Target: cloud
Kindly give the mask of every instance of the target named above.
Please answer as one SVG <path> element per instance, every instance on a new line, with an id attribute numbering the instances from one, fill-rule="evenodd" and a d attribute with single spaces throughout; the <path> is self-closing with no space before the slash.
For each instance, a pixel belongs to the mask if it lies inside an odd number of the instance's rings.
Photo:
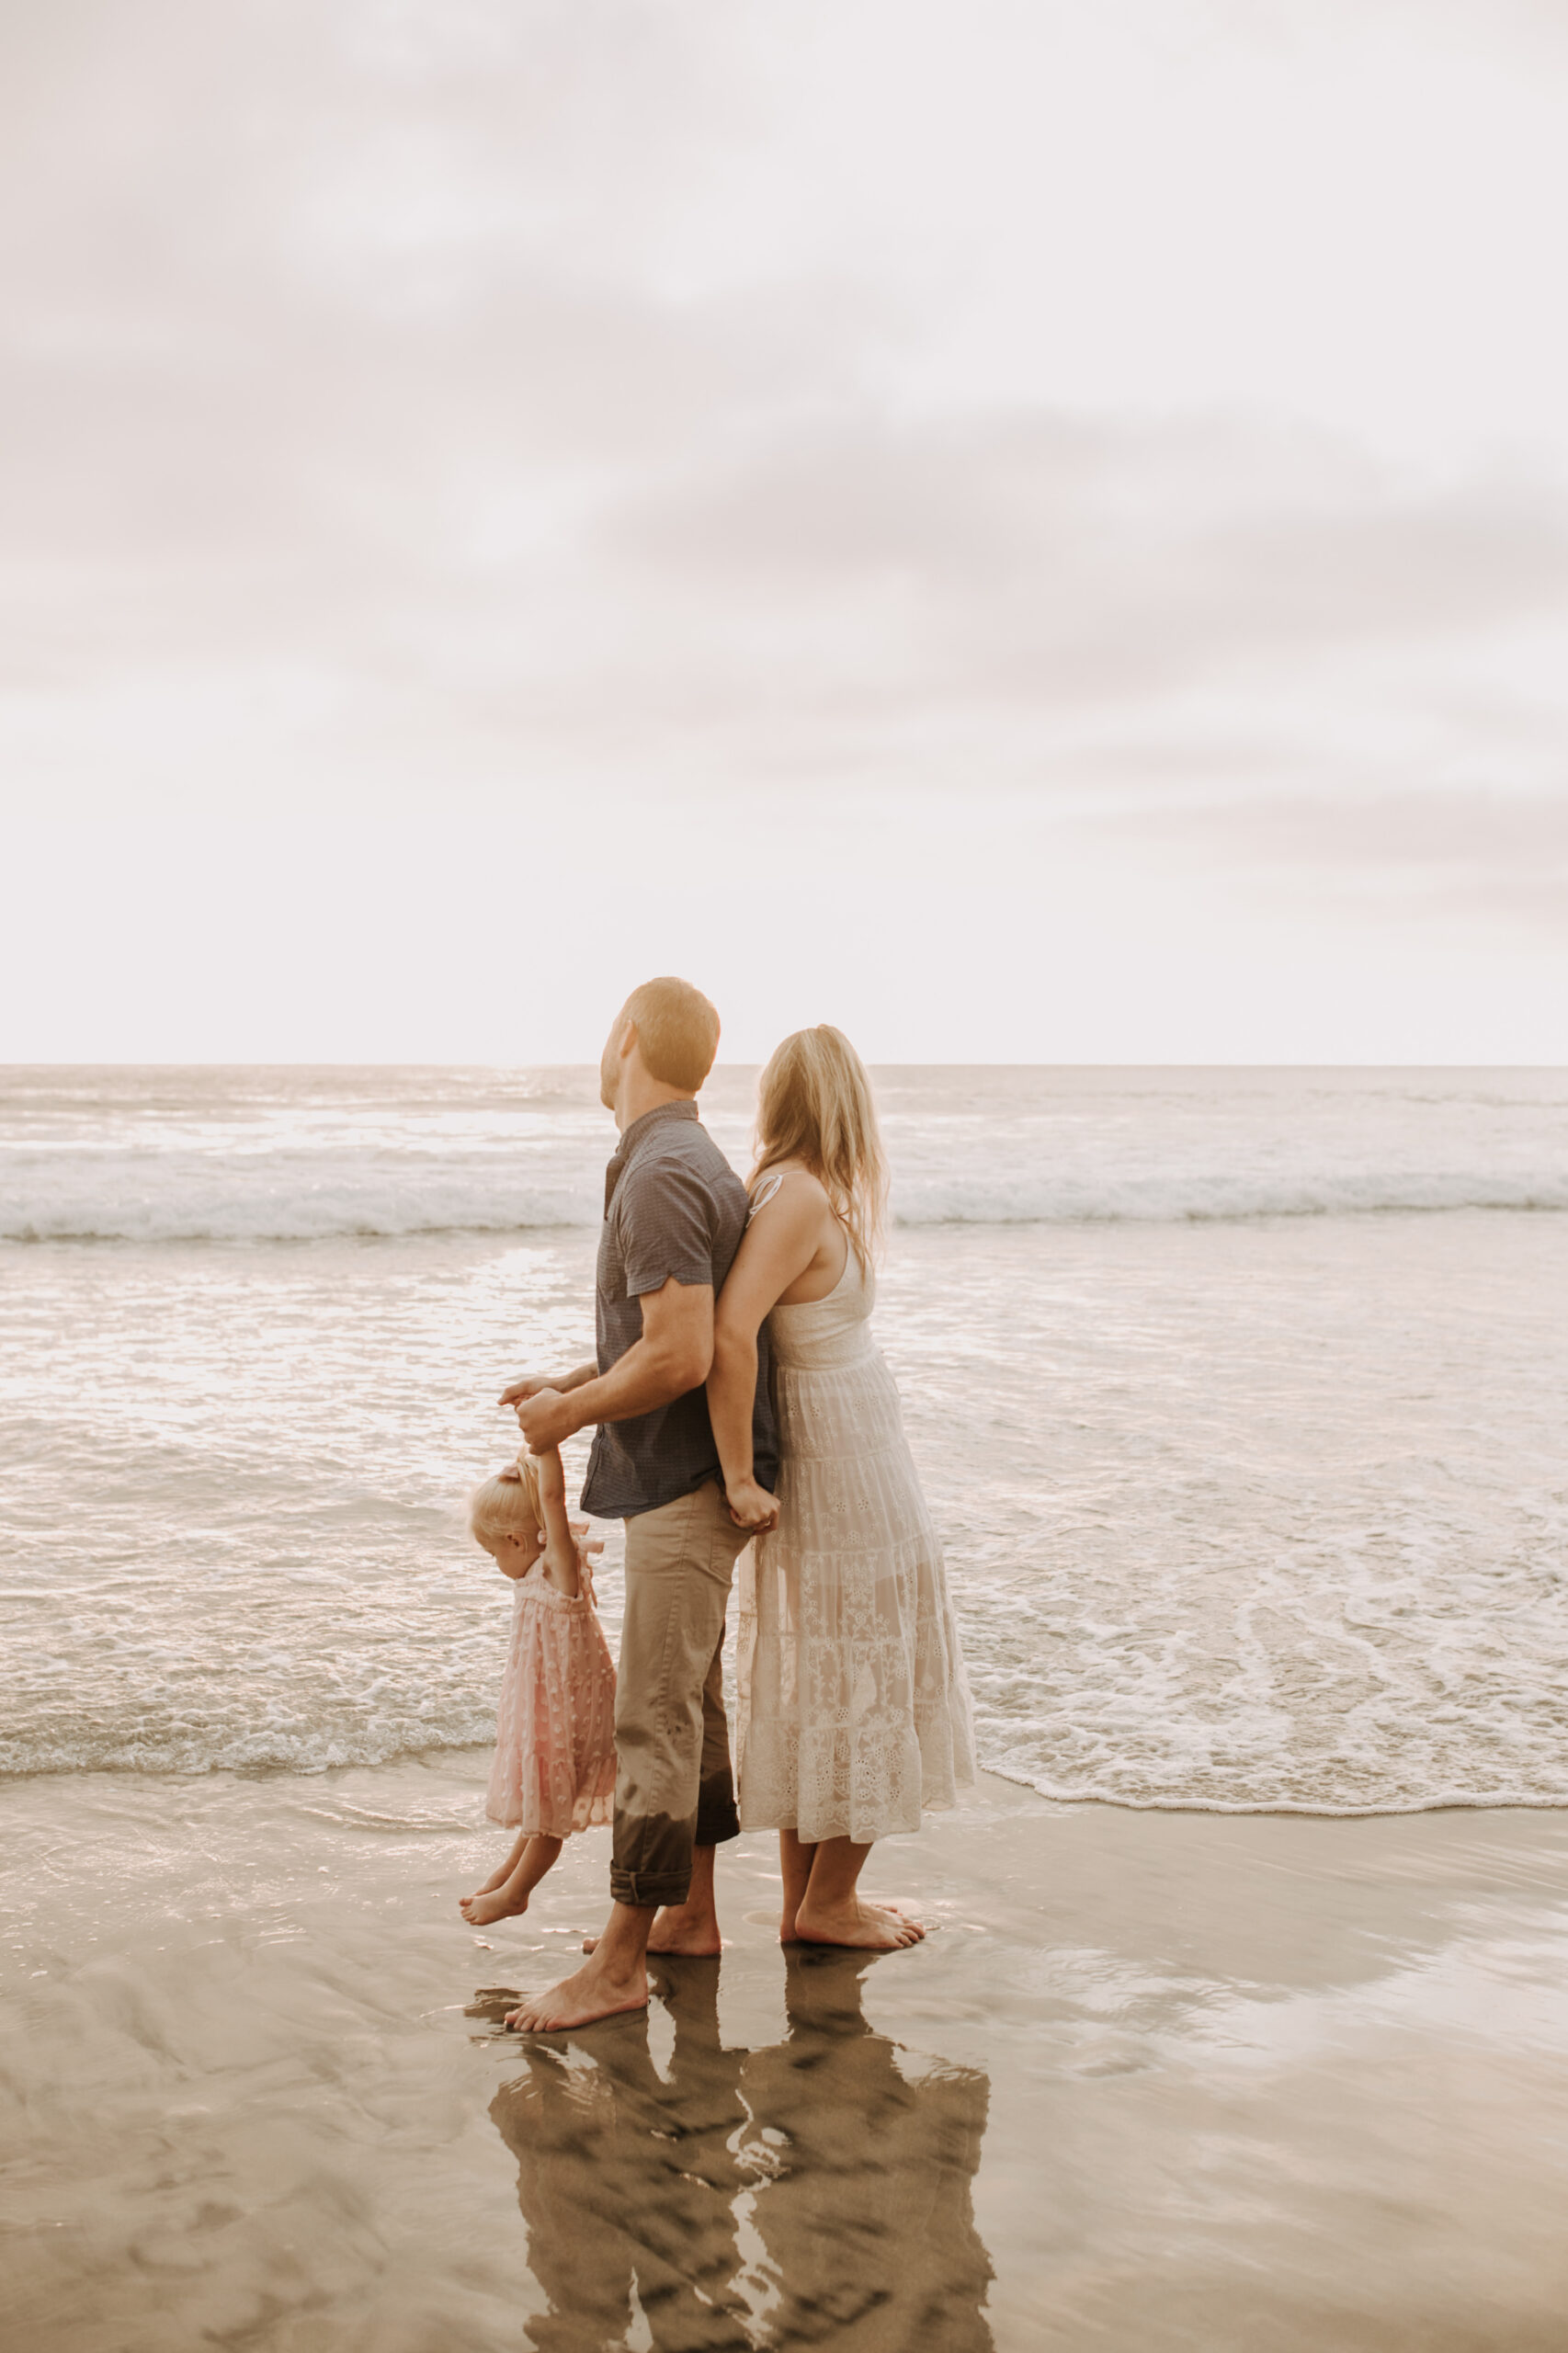
<path id="1" fill-rule="evenodd" d="M 864 415 L 776 439 L 611 517 L 612 535 L 656 574 L 731 606 L 737 597 L 778 608 L 881 596 L 906 619 L 911 671 L 940 677 L 949 645 L 968 675 L 1032 699 L 1164 687 L 1267 662 L 1444 638 L 1568 609 L 1568 500 L 1554 486 L 1497 480 L 1416 490 L 1378 474 L 1352 452 L 1306 435 L 1261 432 L 1242 420 L 1168 425 L 1076 418 L 1044 413 L 917 422 Z"/>
<path id="2" fill-rule="evenodd" d="M 1504 810 L 1560 793 L 1568 523 L 1561 447 L 1403 463 L 1343 421 L 1259 397 L 1248 370 L 1284 316 L 1337 322 L 1341 278 L 1374 328 L 1347 369 L 1371 379 L 1403 329 L 1379 316 L 1435 266 L 1454 307 L 1528 262 L 1521 180 L 1462 254 L 1401 209 L 1399 125 L 1322 116 L 1355 138 L 1373 263 L 1360 280 L 1335 167 L 1312 150 L 1325 94 L 1356 89 L 1357 12 L 1119 5 L 1105 16 L 992 6 L 905 21 L 870 0 L 790 14 L 628 0 L 153 0 L 138 10 L 61 0 L 0 26 L 0 729 L 25 789 L 217 790 L 221 777 L 329 796 L 504 780 L 524 790 L 750 796 L 897 790 L 962 801 L 1024 792 L 1063 811 L 1154 812 L 1217 866 L 1307 860 L 1387 876 L 1381 827 L 1435 790 L 1476 796 L 1469 860 L 1494 899 L 1544 867 Z M 1260 39 L 1316 61 L 1288 151 L 1312 159 L 1294 181 L 1264 153 L 1292 75 L 1256 76 Z M 1455 100 L 1437 42 L 1390 0 L 1378 38 L 1410 42 L 1430 135 Z M 1487 105 L 1504 121 L 1524 41 L 1456 7 L 1443 20 L 1493 62 Z M 1095 106 L 1062 154 L 1028 129 L 1037 99 L 1062 136 L 1083 92 Z M 1422 868 L 1429 898 L 1460 891 L 1462 858 Z M 969 300 L 971 270 L 992 288 L 1000 340 Z M 1379 809 L 1366 830 L 1321 813 Z"/>
<path id="3" fill-rule="evenodd" d="M 1526 926 L 1568 944 L 1568 794 L 1505 794 L 1454 790 L 1254 798 L 1152 807 L 1084 822 L 1085 835 L 1101 842 L 1118 840 L 1145 863 L 1176 859 L 1194 872 L 1244 871 L 1273 895 L 1428 919 L 1475 916 L 1506 927 Z"/>

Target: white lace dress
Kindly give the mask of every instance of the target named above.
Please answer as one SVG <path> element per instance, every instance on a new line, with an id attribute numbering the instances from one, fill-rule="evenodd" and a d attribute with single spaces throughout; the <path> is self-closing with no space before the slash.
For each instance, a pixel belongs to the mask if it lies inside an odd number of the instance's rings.
<path id="1" fill-rule="evenodd" d="M 740 1564 L 737 1739 L 739 1813 L 744 1828 L 792 1827 L 809 1843 L 845 1834 L 860 1844 L 919 1827 L 922 1808 L 950 1808 L 975 1775 L 971 1700 L 939 1545 L 905 1438 L 896 1386 L 869 1329 L 875 1286 L 851 1248 L 838 1286 L 822 1302 L 774 1308 L 768 1321 L 781 1452 L 778 1527 L 749 1547 Z"/>

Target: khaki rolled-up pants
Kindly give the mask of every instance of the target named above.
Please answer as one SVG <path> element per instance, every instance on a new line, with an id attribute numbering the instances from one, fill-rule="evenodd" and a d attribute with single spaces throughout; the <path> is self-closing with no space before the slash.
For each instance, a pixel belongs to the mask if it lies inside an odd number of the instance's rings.
<path id="1" fill-rule="evenodd" d="M 750 1538 L 731 1522 L 719 1483 L 712 1480 L 690 1494 L 626 1522 L 626 1595 L 615 1712 L 617 1759 L 611 1883 L 613 1900 L 638 1907 L 682 1904 L 688 1894 L 694 1847 L 721 1844 L 739 1834 L 722 1686 L 722 1654 L 734 1563 Z"/>

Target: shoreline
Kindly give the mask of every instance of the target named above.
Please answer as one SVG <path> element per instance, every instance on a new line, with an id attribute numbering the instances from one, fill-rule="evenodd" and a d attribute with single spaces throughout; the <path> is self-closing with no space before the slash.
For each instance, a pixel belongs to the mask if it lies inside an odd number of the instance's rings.
<path id="1" fill-rule="evenodd" d="M 1433 1813 L 1461 1813 L 1568 1812 L 1568 1794 L 1504 1794 L 1471 1796 L 1453 1794 L 1412 1802 L 1338 1807 L 1293 1802 L 1239 1802 L 1233 1804 L 1189 1800 L 1164 1802 L 1096 1793 L 1073 1794 L 1040 1789 L 1033 1782 L 997 1768 L 981 1765 L 981 1779 L 1003 1782 L 1055 1808 L 1074 1810 L 1098 1808 L 1146 1815 L 1189 1815 L 1224 1819 L 1273 1818 L 1327 1821 L 1401 1820 Z"/>
<path id="2" fill-rule="evenodd" d="M 1295 1801 L 1170 1799 L 1042 1788 L 1023 1774 L 980 1762 L 980 1784 L 1000 1784 L 1057 1812 L 1099 1811 L 1150 1816 L 1224 1820 L 1277 1819 L 1331 1822 L 1396 1821 L 1446 1813 L 1568 1813 L 1568 1793 L 1500 1792 L 1472 1795 L 1452 1792 L 1430 1798 L 1353 1805 L 1315 1804 Z M 404 1746 L 384 1756 L 302 1764 L 273 1759 L 197 1768 L 182 1765 L 150 1767 L 120 1762 L 0 1768 L 0 1805 L 7 1792 L 58 1782 L 73 1786 L 85 1781 L 198 1788 L 208 1782 L 241 1785 L 291 1781 L 324 1784 L 345 1774 L 395 1774 L 410 1768 L 463 1771 L 469 1760 L 491 1756 L 494 1743 L 463 1739 Z M 925 1815 L 927 1824 L 942 1820 L 942 1810 L 933 1808 Z M 619 1617 L 601 1611 L 618 1638 Z M 733 1711 L 733 1693 L 726 1682 L 727 1705 Z M 477 1772 L 483 1783 L 488 1764 Z M 962 1803 L 948 1812 L 965 1812 Z"/>
<path id="3" fill-rule="evenodd" d="M 919 1900 L 933 1931 L 913 1952 L 874 1957 L 778 1949 L 773 1841 L 747 1836 L 721 1858 L 722 1961 L 661 1967 L 649 2013 L 567 2038 L 498 2035 L 496 2003 L 561 1974 L 605 1908 L 608 1839 L 574 1839 L 526 1918 L 473 1932 L 454 1907 L 495 1859 L 482 1808 L 483 1751 L 317 1774 L 42 1777 L 0 1785 L 6 1897 L 6 2321 L 30 2353 L 173 2353 L 223 2343 L 277 2353 L 480 2353 L 532 2343 L 549 2311 L 634 2345 L 818 2343 L 824 2311 L 858 2312 L 846 2346 L 1143 2353 L 1482 2353 L 1555 2348 L 1568 2282 L 1560 2219 L 1568 2188 L 1568 1817 L 1545 1807 L 1342 1817 L 1059 1805 L 988 1774 L 971 1802 L 879 1850 L 870 1886 Z"/>

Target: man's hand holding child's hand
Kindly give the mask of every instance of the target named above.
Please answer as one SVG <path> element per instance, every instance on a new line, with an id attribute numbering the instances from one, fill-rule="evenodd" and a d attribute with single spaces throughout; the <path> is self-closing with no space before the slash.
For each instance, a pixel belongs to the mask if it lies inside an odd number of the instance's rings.
<path id="1" fill-rule="evenodd" d="M 516 1405 L 517 1422 L 529 1452 L 536 1455 L 560 1444 L 576 1433 L 579 1425 L 569 1399 L 549 1385 L 534 1389 Z"/>

